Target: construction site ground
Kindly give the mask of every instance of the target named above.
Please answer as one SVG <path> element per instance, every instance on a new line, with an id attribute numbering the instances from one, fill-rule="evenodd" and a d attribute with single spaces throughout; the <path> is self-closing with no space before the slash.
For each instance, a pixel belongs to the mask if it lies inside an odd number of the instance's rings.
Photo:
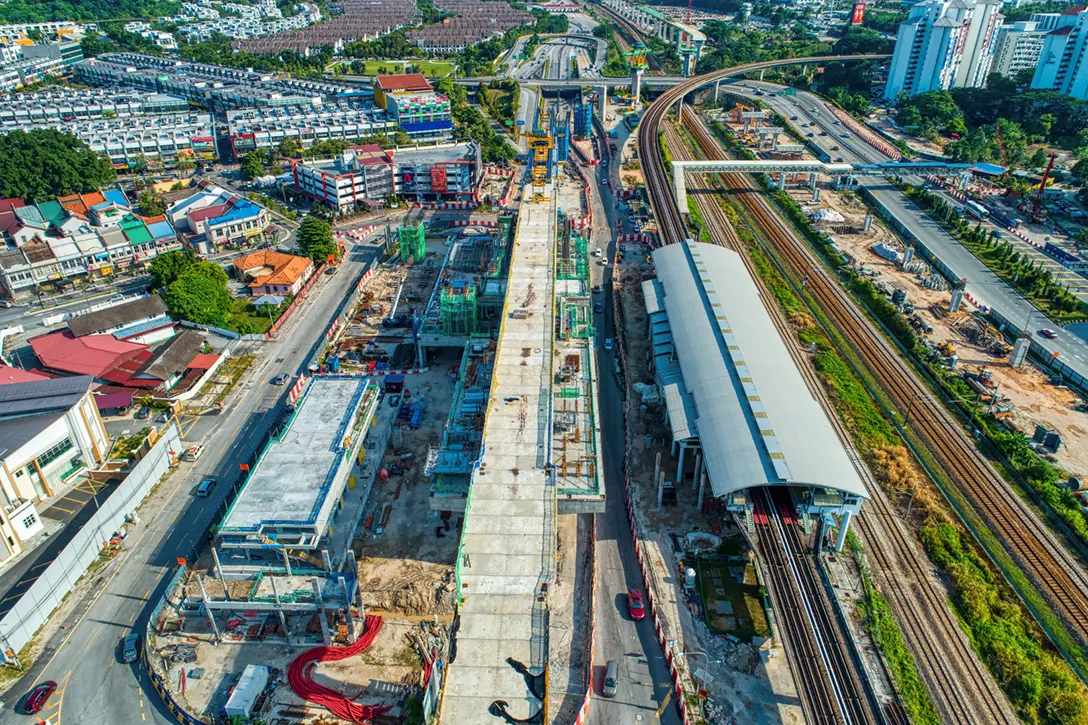
<path id="1" fill-rule="evenodd" d="M 661 465 L 667 480 L 675 480 L 677 460 L 670 455 L 666 428 L 660 408 L 651 406 L 644 415 L 638 411 L 632 416 L 631 447 L 632 492 L 642 525 L 643 543 L 666 638 L 680 641 L 684 650 L 705 652 L 709 658 L 691 658 L 690 668 L 706 685 L 713 712 L 735 713 L 736 723 L 804 723 L 804 719 L 789 664 L 780 643 L 739 627 L 759 627 L 759 615 L 743 616 L 740 607 L 753 608 L 746 587 L 740 586 L 736 604 L 723 581 L 721 599 L 729 599 L 733 606 L 733 622 L 723 621 L 716 605 L 713 618 L 719 627 L 736 626 L 738 634 L 748 634 L 746 639 L 714 633 L 688 601 L 696 594 L 685 590 L 674 543 L 693 531 L 716 533 L 728 541 L 741 535 L 731 522 L 724 524 L 721 512 L 708 505 L 709 514 L 699 511 L 689 463 L 689 478 L 677 487 L 677 504 L 658 510 L 652 480 L 657 452 L 661 452 Z M 644 303 L 640 283 L 654 274 L 646 258 L 648 249 L 641 247 L 636 254 L 625 255 L 615 293 L 621 294 L 630 383 L 652 383 L 652 375 L 646 365 L 648 346 Z M 738 574 L 742 569 L 745 585 L 755 576 L 751 565 L 744 556 L 731 562 Z M 639 393 L 632 388 L 629 392 L 633 400 L 639 400 Z"/>
<path id="2" fill-rule="evenodd" d="M 451 376 L 450 367 L 461 361 L 461 349 L 443 348 L 434 353 L 426 373 L 405 376 L 405 388 L 411 401 L 423 399 L 427 407 L 419 429 L 413 430 L 406 424 L 394 427 L 382 466 L 391 472 L 401 465 L 405 472 L 376 480 L 353 546 L 357 559 L 362 600 L 368 612 L 415 616 L 452 617 L 453 578 L 462 514 L 432 511 L 429 505 L 430 481 L 421 476 L 429 445 L 439 444 L 452 400 L 456 380 Z"/>
<path id="3" fill-rule="evenodd" d="M 1017 429 L 1030 437 L 1038 424 L 1059 432 L 1064 443 L 1053 457 L 1056 463 L 1072 474 L 1088 475 L 1088 414 L 1076 410 L 1081 398 L 1068 387 L 1049 383 L 1049 376 L 1029 361 L 1017 370 L 1009 365 L 1007 355 L 998 355 L 972 342 L 967 333 L 971 307 L 966 301 L 958 314 L 947 314 L 951 291 L 929 289 L 920 285 L 923 275 L 907 272 L 870 250 L 874 244 L 882 243 L 902 251 L 902 245 L 880 221 L 875 217 L 869 232 L 846 233 L 828 229 L 840 248 L 854 259 L 861 268 L 872 272 L 872 279 L 906 291 L 908 300 L 934 332 L 926 337 L 935 343 L 946 341 L 953 344 L 958 358 L 957 369 L 976 372 L 985 367 L 1000 388 L 1001 405 L 1010 405 L 1012 416 L 1006 419 Z M 805 189 L 791 189 L 789 193 L 810 212 L 829 207 L 842 215 L 847 222 L 842 226 L 860 230 L 867 210 L 853 193 L 835 193 L 825 187 L 818 205 L 806 204 L 812 193 Z"/>
<path id="4" fill-rule="evenodd" d="M 406 314 L 413 310 L 423 311 L 437 282 L 443 259 L 447 251 L 445 244 L 445 232 L 427 235 L 427 256 L 423 262 L 416 264 L 394 264 L 378 266 L 365 288 L 363 298 L 354 317 L 348 324 L 339 342 L 339 350 L 354 348 L 373 338 L 403 338 L 411 333 L 411 327 L 383 328 L 380 323 L 393 312 L 393 302 L 397 301 L 396 314 Z M 413 359 L 407 367 L 415 366 Z"/>
<path id="5" fill-rule="evenodd" d="M 593 584 L 593 517 L 587 514 L 557 516 L 557 539 L 558 551 L 554 579 L 549 594 L 549 710 L 550 725 L 567 725 L 574 722 L 585 697 L 588 685 L 587 676 L 588 635 L 591 616 L 591 600 Z"/>
<path id="6" fill-rule="evenodd" d="M 196 658 L 190 657 L 188 662 L 169 662 L 161 656 L 153 656 L 151 666 L 165 674 L 172 690 L 191 714 L 212 718 L 221 713 L 233 688 L 248 664 L 265 665 L 274 669 L 266 692 L 271 695 L 259 714 L 264 722 L 274 722 L 285 717 L 287 723 L 328 724 L 343 722 L 323 708 L 309 704 L 294 694 L 286 680 L 288 666 L 307 647 L 287 647 L 281 642 L 254 642 L 213 644 L 210 633 L 198 634 L 187 632 L 179 635 L 158 636 L 155 643 L 157 651 L 168 655 L 177 647 L 192 648 Z M 392 716 L 402 713 L 404 702 L 410 695 L 418 695 L 422 672 L 419 656 L 409 636 L 425 628 L 433 628 L 434 624 L 387 617 L 375 643 L 361 655 L 336 662 L 318 664 L 314 671 L 313 680 L 366 704 L 395 705 Z M 182 687 L 182 670 L 186 672 Z"/>
<path id="7" fill-rule="evenodd" d="M 505 196 L 511 182 L 510 177 L 504 177 L 491 174 L 485 174 L 478 193 L 479 198 L 486 203 L 489 201 L 495 205 Z"/>

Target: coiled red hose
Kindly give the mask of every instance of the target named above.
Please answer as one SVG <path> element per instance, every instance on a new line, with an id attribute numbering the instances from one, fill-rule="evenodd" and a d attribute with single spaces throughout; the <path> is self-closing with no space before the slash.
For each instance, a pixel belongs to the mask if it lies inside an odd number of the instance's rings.
<path id="1" fill-rule="evenodd" d="M 318 662 L 337 661 L 362 653 L 370 647 L 376 639 L 383 625 L 383 618 L 373 615 L 366 615 L 364 622 L 364 634 L 353 644 L 346 647 L 322 646 L 306 650 L 292 662 L 288 670 L 288 682 L 295 694 L 305 700 L 323 706 L 341 719 L 364 725 L 368 724 L 372 717 L 386 713 L 392 708 L 388 706 L 360 705 L 336 690 L 316 683 L 311 678 L 312 669 Z"/>

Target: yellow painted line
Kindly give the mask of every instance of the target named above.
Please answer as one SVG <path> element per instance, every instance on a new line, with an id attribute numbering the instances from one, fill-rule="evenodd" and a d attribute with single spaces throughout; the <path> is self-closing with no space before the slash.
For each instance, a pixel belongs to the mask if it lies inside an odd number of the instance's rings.
<path id="1" fill-rule="evenodd" d="M 88 641 L 88 646 L 94 641 L 105 625 L 101 624 L 94 632 Z"/>
<path id="2" fill-rule="evenodd" d="M 130 617 L 129 622 L 130 624 L 134 622 L 136 616 L 136 612 L 133 612 L 131 616 Z"/>
<path id="3" fill-rule="evenodd" d="M 55 504 L 50 508 L 54 508 L 69 514 L 74 514 L 77 510 L 69 509 L 65 508 L 57 504 Z"/>
<path id="4" fill-rule="evenodd" d="M 152 588 L 149 588 L 145 594 L 143 598 L 143 600 L 147 600 L 152 592 Z"/>
<path id="5" fill-rule="evenodd" d="M 30 569 L 29 571 L 33 571 L 39 568 L 45 567 L 49 566 L 52 562 L 51 561 L 49 562 L 45 562 L 38 564 Z"/>
<path id="6" fill-rule="evenodd" d="M 41 518 L 44 518 L 53 521 L 61 523 L 63 523 L 63 519 L 58 519 L 51 516 L 48 516 L 43 513 L 44 514 L 40 514 Z"/>

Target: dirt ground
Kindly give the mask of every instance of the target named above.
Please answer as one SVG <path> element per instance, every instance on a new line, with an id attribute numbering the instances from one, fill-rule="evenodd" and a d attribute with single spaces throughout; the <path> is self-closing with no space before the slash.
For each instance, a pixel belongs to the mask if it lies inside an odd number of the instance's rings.
<path id="1" fill-rule="evenodd" d="M 1012 368 L 1004 355 L 998 356 L 972 342 L 966 333 L 970 307 L 966 302 L 957 315 L 947 315 L 950 291 L 926 289 L 920 283 L 927 275 L 902 271 L 896 264 L 877 255 L 869 248 L 879 241 L 902 251 L 902 247 L 879 220 L 874 219 L 870 233 L 845 233 L 829 230 L 841 249 L 854 258 L 862 270 L 869 270 L 875 282 L 904 289 L 920 317 L 934 329 L 928 337 L 932 342 L 948 341 L 955 345 L 959 370 L 976 373 L 985 368 L 999 387 L 999 406 L 1008 408 L 1012 416 L 1006 420 L 1018 430 L 1030 436 L 1038 423 L 1061 433 L 1064 443 L 1053 457 L 1056 463 L 1072 474 L 1088 474 L 1088 414 L 1075 410 L 1081 399 L 1067 387 L 1050 384 L 1048 375 L 1030 362 L 1017 369 Z M 821 194 L 821 207 L 834 209 L 846 218 L 847 226 L 860 227 L 865 214 L 863 204 L 852 194 L 837 194 L 825 189 Z M 791 190 L 790 194 L 800 202 L 811 198 L 810 192 Z M 818 208 L 808 204 L 807 209 Z"/>
<path id="2" fill-rule="evenodd" d="M 452 615 L 453 577 L 462 514 L 432 512 L 429 506 L 430 482 L 422 476 L 429 446 L 438 446 L 451 403 L 456 380 L 450 377 L 449 367 L 461 361 L 461 350 L 442 350 L 429 363 L 428 373 L 406 376 L 405 386 L 412 402 L 421 399 L 426 403 L 426 412 L 419 430 L 413 430 L 406 424 L 394 428 L 382 465 L 391 472 L 386 481 L 376 480 L 353 548 L 357 556 L 363 602 L 368 609 L 410 615 Z M 393 473 L 397 464 L 405 468 L 402 474 Z"/>
<path id="3" fill-rule="evenodd" d="M 694 595 L 681 588 L 673 537 L 698 530 L 727 536 L 736 531 L 723 529 L 721 513 L 709 503 L 704 511 L 697 510 L 697 492 L 690 477 L 677 488 L 678 504 L 658 511 L 651 483 L 657 452 L 662 452 L 661 465 L 667 480 L 675 480 L 676 460 L 669 454 L 661 409 L 650 407 L 645 415 L 634 415 L 631 470 L 638 485 L 633 488 L 644 527 L 644 548 L 650 560 L 650 572 L 669 636 L 682 635 L 685 650 L 707 652 L 711 663 L 699 658 L 691 659 L 692 668 L 708 689 L 713 722 L 730 723 L 729 713 L 735 715 L 734 723 L 804 723 L 790 667 L 780 644 L 757 636 L 744 641 L 714 633 L 693 609 Z M 648 344 L 645 333 L 645 311 L 640 281 L 652 277 L 652 268 L 643 253 L 625 255 L 617 290 L 621 297 L 631 382 L 651 382 L 651 372 L 640 363 L 647 359 Z"/>

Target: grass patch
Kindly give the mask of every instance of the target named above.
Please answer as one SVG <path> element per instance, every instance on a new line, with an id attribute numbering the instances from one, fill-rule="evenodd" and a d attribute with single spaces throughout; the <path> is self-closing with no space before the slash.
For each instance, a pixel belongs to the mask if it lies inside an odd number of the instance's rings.
<path id="1" fill-rule="evenodd" d="M 940 718 L 919 675 L 915 661 L 906 646 L 904 638 L 891 613 L 886 600 L 875 588 L 858 539 L 852 530 L 847 536 L 848 547 L 858 568 L 863 588 L 863 597 L 858 606 L 858 612 L 865 623 L 866 629 L 882 653 L 900 694 L 900 698 L 914 725 L 940 725 Z"/>
<path id="2" fill-rule="evenodd" d="M 251 353 L 242 356 L 232 357 L 224 362 L 217 372 L 216 377 L 225 374 L 230 377 L 226 384 L 220 385 L 220 389 L 212 403 L 217 404 L 222 402 L 245 373 L 252 365 L 255 360 L 255 354 Z M 209 380 L 201 389 L 199 395 L 203 396 L 209 391 L 209 387 L 218 384 L 213 380 Z"/>
<path id="3" fill-rule="evenodd" d="M 704 607 L 704 621 L 714 631 L 721 634 L 730 634 L 741 639 L 749 639 L 753 636 L 769 636 L 769 627 L 763 604 L 763 592 L 757 581 L 753 565 L 744 558 L 738 558 L 737 562 L 697 560 L 697 583 Z M 744 568 L 744 582 L 740 581 L 731 573 L 730 569 Z M 718 605 L 727 601 L 731 609 L 731 614 L 718 612 Z"/>
<path id="4" fill-rule="evenodd" d="M 400 60 L 366 60 L 365 65 L 365 76 L 402 74 L 409 72 L 417 72 L 429 77 L 443 77 L 454 73 L 456 67 L 454 63 L 447 61 L 417 60 L 406 61 Z M 347 67 L 342 64 L 337 66 L 337 72 L 346 73 L 351 71 L 350 65 L 360 61 L 349 61 Z M 410 65 L 413 70 L 404 70 Z"/>
<path id="5" fill-rule="evenodd" d="M 271 328 L 273 323 L 283 314 L 293 301 L 294 297 L 289 295 L 277 306 L 270 305 L 259 307 L 253 304 L 252 298 L 235 298 L 232 303 L 232 307 L 228 317 L 228 328 L 243 334 L 266 334 Z"/>
<path id="6" fill-rule="evenodd" d="M 693 238 L 700 242 L 710 242 L 711 236 L 699 209 L 695 198 L 689 196 L 687 200 L 688 206 L 688 220 L 687 224 L 691 232 Z"/>
<path id="7" fill-rule="evenodd" d="M 116 438 L 110 455 L 110 459 L 115 460 L 123 460 L 131 457 L 140 447 L 146 439 L 151 430 L 151 427 L 145 427 L 136 433 L 126 436 L 120 436 Z"/>

